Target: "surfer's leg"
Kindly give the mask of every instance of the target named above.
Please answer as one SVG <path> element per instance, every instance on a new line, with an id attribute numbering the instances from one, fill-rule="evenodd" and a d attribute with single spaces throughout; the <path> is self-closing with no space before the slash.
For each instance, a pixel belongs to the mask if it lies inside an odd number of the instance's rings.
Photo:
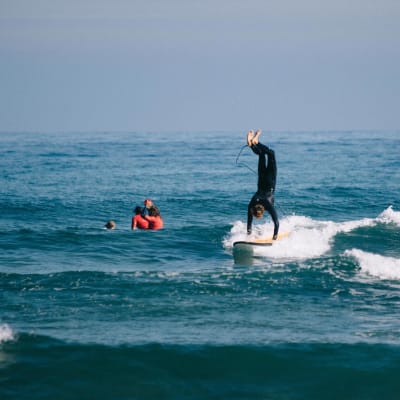
<path id="1" fill-rule="evenodd" d="M 277 170 L 275 155 L 274 151 L 261 143 L 251 146 L 252 151 L 259 156 L 258 167 L 258 190 L 262 190 L 267 191 L 273 189 L 275 189 Z M 269 156 L 268 157 L 268 161 L 267 163 L 265 155 Z"/>
<path id="2" fill-rule="evenodd" d="M 269 162 L 269 155 L 268 153 L 270 149 L 260 143 L 250 146 L 253 152 L 258 155 L 258 183 L 257 188 L 258 186 L 258 191 L 265 191 L 271 189 L 271 170 L 272 169 L 268 168 Z M 268 154 L 268 166 L 266 159 L 266 154 Z"/>
<path id="3" fill-rule="evenodd" d="M 271 183 L 271 189 L 275 189 L 276 178 L 277 174 L 277 166 L 276 162 L 275 153 L 272 149 L 268 149 L 267 156 L 268 154 L 268 163 L 266 168 L 267 170 L 268 178 Z"/>
<path id="4" fill-rule="evenodd" d="M 258 191 L 262 191 L 266 190 L 266 186 L 268 181 L 267 169 L 266 164 L 266 160 L 265 153 L 261 152 L 259 155 L 258 164 L 258 183 L 257 185 Z"/>

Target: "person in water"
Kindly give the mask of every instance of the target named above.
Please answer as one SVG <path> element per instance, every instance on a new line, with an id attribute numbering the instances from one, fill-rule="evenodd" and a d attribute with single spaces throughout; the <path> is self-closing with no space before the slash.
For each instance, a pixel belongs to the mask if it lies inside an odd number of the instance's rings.
<path id="1" fill-rule="evenodd" d="M 258 129 L 254 135 L 254 130 L 250 130 L 247 135 L 247 143 L 254 153 L 258 155 L 258 182 L 257 191 L 253 196 L 248 205 L 247 232 L 251 235 L 253 218 L 259 219 L 263 217 L 265 210 L 270 214 L 274 224 L 274 228 L 273 239 L 276 240 L 278 235 L 279 227 L 279 222 L 277 213 L 274 207 L 274 193 L 276 184 L 277 170 L 275 155 L 273 150 L 259 142 L 259 137 L 262 131 Z M 266 155 L 268 158 L 268 162 L 266 162 Z"/>
<path id="2" fill-rule="evenodd" d="M 139 206 L 136 206 L 134 210 L 134 215 L 132 218 L 131 229 L 134 230 L 139 228 L 140 229 L 149 229 L 149 221 L 148 221 L 142 216 L 143 210 L 143 208 Z"/>
<path id="3" fill-rule="evenodd" d="M 154 230 L 158 230 L 163 228 L 163 220 L 160 213 L 159 208 L 154 205 L 153 205 L 148 209 L 149 215 L 145 215 L 143 218 L 147 221 L 148 221 L 149 225 L 148 229 Z"/>
<path id="4" fill-rule="evenodd" d="M 145 206 L 142 210 L 142 216 L 149 215 L 149 209 L 154 206 L 155 206 L 153 202 L 150 198 L 146 198 L 144 201 L 144 206 Z"/>
<path id="5" fill-rule="evenodd" d="M 110 230 L 114 230 L 116 226 L 116 224 L 113 220 L 109 220 L 105 225 L 105 228 Z"/>

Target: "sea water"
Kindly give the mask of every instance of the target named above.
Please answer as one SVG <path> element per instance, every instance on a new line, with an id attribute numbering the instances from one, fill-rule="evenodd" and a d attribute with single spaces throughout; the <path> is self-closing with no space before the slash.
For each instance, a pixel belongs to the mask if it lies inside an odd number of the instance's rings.
<path id="1" fill-rule="evenodd" d="M 247 205 L 257 186 L 257 157 L 245 146 L 246 132 L 29 133 L 0 133 L 0 286 L 0 399 L 15 399 L 399 399 L 400 387 L 400 132 L 264 132 L 259 140 L 276 150 L 278 177 L 275 199 L 282 231 L 290 231 L 290 236 L 270 247 L 256 249 L 254 254 L 239 257 L 233 251 L 233 242 L 246 238 Z M 130 230 L 133 209 L 147 197 L 152 198 L 161 211 L 166 227 L 161 231 Z M 255 224 L 255 235 L 272 235 L 273 224 L 268 217 Z M 103 227 L 110 218 L 118 224 L 113 232 Z"/>

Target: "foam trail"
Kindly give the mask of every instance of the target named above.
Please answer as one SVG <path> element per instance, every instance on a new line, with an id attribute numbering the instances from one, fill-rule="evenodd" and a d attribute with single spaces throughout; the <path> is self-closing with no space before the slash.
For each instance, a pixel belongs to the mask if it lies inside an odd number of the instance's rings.
<path id="1" fill-rule="evenodd" d="M 400 260 L 392 257 L 386 257 L 381 255 L 369 253 L 358 249 L 354 249 L 350 250 L 347 250 L 343 253 L 347 256 L 354 257 L 360 265 L 361 272 L 365 274 L 383 279 L 400 279 Z"/>
<path id="2" fill-rule="evenodd" d="M 315 221 L 310 218 L 301 216 L 289 216 L 280 221 L 280 232 L 290 232 L 290 236 L 281 241 L 276 241 L 272 247 L 254 249 L 254 254 L 276 259 L 283 258 L 309 258 L 316 257 L 324 253 L 330 249 L 329 241 L 337 231 L 333 223 Z M 273 232 L 273 223 L 267 223 L 263 225 L 258 225 L 252 230 L 256 231 L 249 237 L 246 231 L 246 225 L 240 221 L 236 221 L 233 226 L 229 235 L 224 239 L 224 248 L 232 248 L 234 241 L 248 240 L 249 238 L 271 236 Z"/>
<path id="3" fill-rule="evenodd" d="M 303 259 L 319 257 L 330 250 L 332 241 L 337 234 L 342 232 L 347 233 L 361 227 L 375 226 L 378 223 L 395 223 L 400 222 L 400 213 L 394 211 L 389 207 L 376 218 L 365 218 L 360 220 L 340 222 L 338 223 L 331 221 L 318 221 L 308 217 L 302 216 L 290 216 L 281 220 L 280 225 L 280 232 L 290 232 L 290 236 L 281 241 L 277 241 L 271 247 L 263 248 L 262 247 L 254 249 L 254 255 L 263 256 L 274 259 Z M 235 241 L 248 240 L 249 238 L 271 236 L 273 232 L 273 226 L 272 222 L 268 222 L 262 225 L 256 225 L 253 230 L 256 232 L 248 236 L 246 230 L 246 224 L 240 221 L 236 221 L 233 226 L 229 235 L 224 239 L 223 244 L 225 248 L 230 249 Z"/>

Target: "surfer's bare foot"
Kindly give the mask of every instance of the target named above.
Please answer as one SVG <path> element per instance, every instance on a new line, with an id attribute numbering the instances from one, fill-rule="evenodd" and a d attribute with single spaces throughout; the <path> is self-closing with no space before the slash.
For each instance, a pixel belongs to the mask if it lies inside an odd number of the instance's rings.
<path id="1" fill-rule="evenodd" d="M 275 240 L 277 240 L 278 235 L 274 235 L 272 239 Z"/>
<path id="2" fill-rule="evenodd" d="M 247 144 L 250 148 L 252 145 L 252 141 L 254 136 L 254 132 L 253 130 L 249 130 L 247 134 Z"/>
<path id="3" fill-rule="evenodd" d="M 261 133 L 261 130 L 257 130 L 252 140 L 252 144 L 255 145 L 259 143 L 259 140 L 258 139 Z"/>

